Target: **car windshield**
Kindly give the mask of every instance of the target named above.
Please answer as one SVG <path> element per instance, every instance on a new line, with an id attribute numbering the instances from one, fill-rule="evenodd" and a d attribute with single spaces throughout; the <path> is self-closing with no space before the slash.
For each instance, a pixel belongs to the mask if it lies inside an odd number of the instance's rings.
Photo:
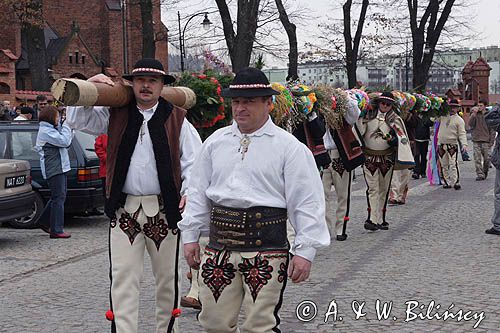
<path id="1" fill-rule="evenodd" d="M 90 159 L 97 158 L 98 158 L 95 152 L 94 144 L 95 142 L 95 136 L 85 133 L 79 131 L 75 131 L 75 137 L 76 137 L 84 152 L 86 158 Z"/>
<path id="2" fill-rule="evenodd" d="M 0 158 L 5 158 L 7 148 L 6 141 L 6 132 L 0 132 Z"/>

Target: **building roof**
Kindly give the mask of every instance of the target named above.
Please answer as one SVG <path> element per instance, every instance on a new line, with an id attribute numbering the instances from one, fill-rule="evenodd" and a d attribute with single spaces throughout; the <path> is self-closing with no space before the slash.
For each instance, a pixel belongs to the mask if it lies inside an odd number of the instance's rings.
<path id="1" fill-rule="evenodd" d="M 46 95 L 49 101 L 51 101 L 54 99 L 51 92 L 43 91 L 22 90 L 16 90 L 15 93 L 15 98 L 19 100 L 27 100 L 34 101 L 38 95 Z"/>
<path id="2" fill-rule="evenodd" d="M 480 57 L 474 62 L 472 69 L 474 71 L 491 70 L 491 68 L 484 58 Z"/>
<path id="3" fill-rule="evenodd" d="M 0 49 L 0 52 L 4 53 L 9 59 L 14 60 L 18 60 L 18 57 L 12 53 L 13 52 L 9 49 Z"/>

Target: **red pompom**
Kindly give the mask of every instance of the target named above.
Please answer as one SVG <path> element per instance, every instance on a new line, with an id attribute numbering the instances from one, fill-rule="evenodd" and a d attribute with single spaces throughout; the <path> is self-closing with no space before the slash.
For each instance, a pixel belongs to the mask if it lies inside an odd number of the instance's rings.
<path id="1" fill-rule="evenodd" d="M 172 317 L 176 317 L 174 318 L 180 317 L 182 311 L 180 310 L 182 309 L 176 308 L 172 310 Z"/>
<path id="2" fill-rule="evenodd" d="M 114 314 L 112 310 L 108 310 L 108 312 L 107 310 L 105 316 L 107 320 L 112 321 L 114 320 Z"/>
<path id="3" fill-rule="evenodd" d="M 371 212 L 371 208 L 369 206 L 367 209 L 368 212 Z"/>
<path id="4" fill-rule="evenodd" d="M 344 219 L 345 222 L 349 221 L 349 217 L 347 216 L 345 216 Z"/>

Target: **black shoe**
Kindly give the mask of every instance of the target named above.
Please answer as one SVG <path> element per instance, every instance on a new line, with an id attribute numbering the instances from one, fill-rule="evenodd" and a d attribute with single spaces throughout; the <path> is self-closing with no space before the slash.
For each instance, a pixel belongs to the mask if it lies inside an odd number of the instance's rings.
<path id="1" fill-rule="evenodd" d="M 477 176 L 475 180 L 477 181 L 480 181 L 485 180 L 485 177 L 479 176 L 478 177 Z"/>
<path id="2" fill-rule="evenodd" d="M 459 184 L 455 184 L 454 187 L 455 190 L 460 190 L 461 189 L 461 185 Z"/>
<path id="3" fill-rule="evenodd" d="M 382 224 L 378 225 L 378 228 L 381 230 L 388 230 L 389 228 L 389 223 L 387 222 L 383 222 Z"/>
<path id="4" fill-rule="evenodd" d="M 421 174 L 421 178 L 427 178 L 426 174 Z"/>
<path id="5" fill-rule="evenodd" d="M 412 173 L 412 178 L 414 179 L 418 179 L 421 177 L 419 175 L 414 173 L 413 175 Z"/>
<path id="6" fill-rule="evenodd" d="M 375 231 L 379 229 L 378 226 L 371 221 L 369 220 L 367 220 L 366 222 L 365 220 L 364 227 L 366 230 Z"/>
<path id="7" fill-rule="evenodd" d="M 486 234 L 489 234 L 500 235 L 500 231 L 497 230 L 492 227 L 492 228 L 485 231 Z"/>
<path id="8" fill-rule="evenodd" d="M 347 239 L 347 235 L 345 234 L 341 234 L 343 235 L 337 235 L 336 238 L 337 241 L 345 241 Z"/>
<path id="9" fill-rule="evenodd" d="M 449 185 L 443 185 L 443 188 L 445 189 L 449 189 L 452 187 Z"/>
<path id="10" fill-rule="evenodd" d="M 397 200 L 397 205 L 404 205 L 405 203 L 405 201 L 399 200 L 398 202 Z"/>

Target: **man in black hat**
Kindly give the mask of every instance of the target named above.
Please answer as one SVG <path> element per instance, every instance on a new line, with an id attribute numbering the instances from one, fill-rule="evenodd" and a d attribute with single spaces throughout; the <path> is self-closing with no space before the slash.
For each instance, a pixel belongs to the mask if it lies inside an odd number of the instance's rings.
<path id="1" fill-rule="evenodd" d="M 280 93 L 272 89 L 264 73 L 256 68 L 246 68 L 238 72 L 229 88 L 223 90 L 223 97 L 232 97 L 233 124 L 218 130 L 205 141 L 193 167 L 189 199 L 184 218 L 179 224 L 183 236 L 184 254 L 189 266 L 196 269 L 201 266 L 200 293 L 202 308 L 199 318 L 201 324 L 207 332 L 222 333 L 237 331 L 239 313 L 243 304 L 247 313 L 241 329 L 246 332 L 279 332 L 279 311 L 286 282 L 288 277 L 295 283 L 307 280 L 317 247 L 329 245 L 330 239 L 324 216 L 324 199 L 321 180 L 311 151 L 290 134 L 273 123 L 269 115 L 273 105 L 272 96 Z M 289 262 L 289 245 L 287 239 L 287 217 L 295 231 L 296 236 L 291 249 L 293 257 Z M 201 233 L 209 233 L 209 242 L 200 261 L 199 237 Z"/>
<path id="2" fill-rule="evenodd" d="M 67 107 L 67 121 L 72 127 L 97 135 L 108 132 L 106 202 L 105 211 L 110 219 L 110 275 L 111 281 L 110 304 L 111 308 L 105 315 L 112 322 L 112 332 L 124 333 L 137 332 L 139 289 L 143 271 L 144 250 L 148 250 L 156 283 L 156 306 L 157 332 L 179 332 L 176 318 L 179 314 L 179 272 L 178 267 L 180 236 L 177 226 L 186 201 L 187 185 L 193 161 L 201 143 L 200 137 L 194 128 L 185 118 L 186 111 L 169 103 L 160 96 L 163 85 L 174 82 L 174 77 L 166 74 L 161 63 L 154 59 L 141 59 L 135 65 L 132 73 L 122 77 L 131 81 L 135 98 L 124 108 L 90 107 Z M 99 74 L 88 81 L 114 84 L 109 77 Z"/>
<path id="3" fill-rule="evenodd" d="M 441 169 L 441 176 L 444 183 L 443 188 L 450 188 L 453 186 L 455 190 L 461 190 L 458 161 L 459 143 L 462 145 L 462 151 L 466 150 L 467 146 L 467 140 L 464 120 L 458 114 L 461 107 L 459 103 L 456 99 L 452 99 L 448 104 L 450 108 L 449 115 L 442 116 L 439 118 L 438 147 L 438 153 Z"/>
<path id="4" fill-rule="evenodd" d="M 364 176 L 367 186 L 368 217 L 364 224 L 364 228 L 371 231 L 382 230 L 388 230 L 389 224 L 386 220 L 386 210 L 393 171 L 396 163 L 396 154 L 399 161 L 408 161 L 408 167 L 412 167 L 413 159 L 407 134 L 403 121 L 396 112 L 395 99 L 391 92 L 384 92 L 375 99 L 375 104 L 372 110 L 370 110 L 359 119 L 356 125 L 364 143 L 363 150 L 365 154 L 366 160 L 363 166 Z"/>

